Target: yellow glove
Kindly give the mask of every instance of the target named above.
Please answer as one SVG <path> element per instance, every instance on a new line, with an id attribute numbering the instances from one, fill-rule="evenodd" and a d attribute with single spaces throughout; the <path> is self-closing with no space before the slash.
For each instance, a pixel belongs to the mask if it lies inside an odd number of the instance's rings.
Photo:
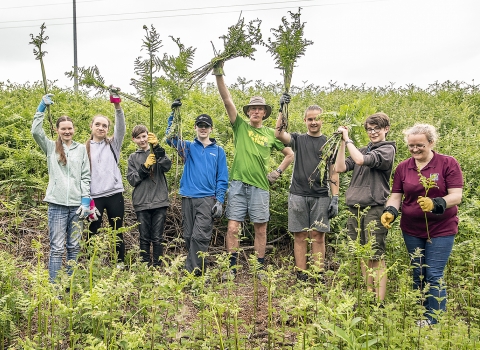
<path id="1" fill-rule="evenodd" d="M 427 197 L 419 196 L 419 198 L 417 201 L 417 202 L 420 206 L 423 212 L 431 212 L 434 208 L 435 206 L 431 198 Z"/>
<path id="2" fill-rule="evenodd" d="M 151 155 L 150 153 L 146 160 L 144 164 L 144 166 L 148 169 L 154 164 L 156 163 L 156 159 L 154 154 L 152 153 Z"/>
<path id="3" fill-rule="evenodd" d="M 391 224 L 394 220 L 395 219 L 394 215 L 389 212 L 384 212 L 381 217 L 381 222 L 383 226 L 387 229 L 391 229 Z"/>
<path id="4" fill-rule="evenodd" d="M 152 144 L 153 148 L 154 147 L 158 145 L 158 140 L 154 133 L 150 132 L 149 131 L 147 139 L 149 144 Z"/>

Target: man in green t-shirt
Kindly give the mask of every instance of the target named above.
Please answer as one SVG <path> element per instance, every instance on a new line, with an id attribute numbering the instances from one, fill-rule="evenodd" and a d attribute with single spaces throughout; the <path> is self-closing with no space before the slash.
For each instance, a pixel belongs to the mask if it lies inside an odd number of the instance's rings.
<path id="1" fill-rule="evenodd" d="M 271 113 L 272 107 L 267 105 L 263 97 L 256 96 L 251 98 L 249 104 L 243 107 L 243 112 L 249 118 L 248 122 L 239 116 L 223 77 L 223 69 L 214 69 L 218 89 L 223 101 L 233 129 L 235 153 L 230 173 L 230 183 L 228 191 L 228 199 L 226 211 L 226 215 L 229 220 L 226 241 L 226 248 L 230 254 L 230 267 L 237 265 L 240 226 L 247 214 L 254 225 L 255 236 L 254 247 L 259 263 L 264 264 L 267 235 L 267 224 L 269 220 L 269 185 L 277 180 L 282 173 L 290 164 L 293 160 L 294 155 L 290 147 L 285 147 L 280 141 L 275 138 L 274 129 L 263 126 L 263 122 Z M 274 149 L 281 151 L 285 157 L 277 169 L 269 172 L 270 153 Z M 234 278 L 236 270 L 232 269 L 228 277 Z"/>

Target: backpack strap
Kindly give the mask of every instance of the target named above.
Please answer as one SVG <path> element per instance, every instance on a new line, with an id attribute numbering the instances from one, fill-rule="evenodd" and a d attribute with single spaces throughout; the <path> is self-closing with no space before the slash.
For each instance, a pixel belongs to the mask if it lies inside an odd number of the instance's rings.
<path id="1" fill-rule="evenodd" d="M 118 164 L 118 160 L 113 148 L 111 143 L 109 143 L 110 148 L 116 163 Z"/>

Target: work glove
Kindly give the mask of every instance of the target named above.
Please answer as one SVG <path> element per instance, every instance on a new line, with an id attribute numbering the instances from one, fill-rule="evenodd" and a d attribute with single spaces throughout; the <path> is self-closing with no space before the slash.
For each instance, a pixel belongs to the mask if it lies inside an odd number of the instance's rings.
<path id="1" fill-rule="evenodd" d="M 118 93 L 119 90 L 120 92 L 120 88 L 116 87 L 115 87 L 112 85 L 110 85 L 109 88 L 110 98 L 110 102 L 113 103 L 121 103 L 121 99 Z"/>
<path id="2" fill-rule="evenodd" d="M 222 215 L 223 211 L 223 207 L 222 203 L 217 200 L 215 204 L 212 209 L 212 217 L 215 218 L 220 218 Z"/>
<path id="3" fill-rule="evenodd" d="M 279 111 L 282 112 L 285 104 L 289 104 L 291 100 L 291 96 L 287 93 L 285 93 L 287 92 L 283 93 L 280 99 L 280 107 Z"/>
<path id="4" fill-rule="evenodd" d="M 38 107 L 37 106 L 37 111 L 43 113 L 47 107 L 48 106 L 54 104 L 53 99 L 52 101 L 53 94 L 47 94 L 43 96 Z"/>
<path id="5" fill-rule="evenodd" d="M 98 219 L 101 215 L 99 211 L 96 207 L 95 204 L 94 199 L 91 199 L 90 204 L 90 213 L 91 213 L 88 217 L 88 221 L 93 222 L 93 221 L 97 221 Z"/>
<path id="6" fill-rule="evenodd" d="M 156 163 L 156 159 L 154 154 L 149 154 L 144 164 L 145 168 L 149 169 L 152 165 Z"/>
<path id="7" fill-rule="evenodd" d="M 172 109 L 182 106 L 182 104 L 181 99 L 175 99 L 172 104 L 171 107 Z"/>
<path id="8" fill-rule="evenodd" d="M 334 196 L 332 196 L 328 209 L 328 218 L 331 219 L 337 216 L 338 214 L 338 195 Z"/>
<path id="9" fill-rule="evenodd" d="M 90 209 L 90 201 L 91 201 L 90 197 L 82 197 L 81 200 L 81 206 L 77 209 L 76 213 L 79 217 L 80 219 L 84 219 L 86 218 L 91 214 Z"/>
<path id="10" fill-rule="evenodd" d="M 442 214 L 445 212 L 446 208 L 446 201 L 441 197 L 432 198 L 420 196 L 417 202 L 420 206 L 423 212 L 431 212 L 435 214 Z"/>
<path id="11" fill-rule="evenodd" d="M 223 65 L 224 67 L 224 61 L 222 60 L 220 60 L 216 62 L 213 67 L 212 75 L 219 76 L 225 75 L 224 72 Z"/>
<path id="12" fill-rule="evenodd" d="M 280 176 L 280 173 L 275 170 L 271 172 L 267 175 L 268 182 L 269 181 L 272 185 L 275 181 L 277 181 Z"/>
<path id="13" fill-rule="evenodd" d="M 153 150 L 155 157 L 157 160 L 162 158 L 165 157 L 165 149 L 158 145 L 157 146 L 153 148 Z"/>
<path id="14" fill-rule="evenodd" d="M 383 226 L 387 229 L 391 229 L 391 224 L 394 222 L 398 215 L 398 211 L 395 207 L 391 206 L 389 206 L 385 208 L 381 217 L 381 222 Z"/>
<path id="15" fill-rule="evenodd" d="M 148 143 L 152 145 L 154 147 L 158 146 L 158 140 L 155 134 L 149 131 L 147 139 Z"/>

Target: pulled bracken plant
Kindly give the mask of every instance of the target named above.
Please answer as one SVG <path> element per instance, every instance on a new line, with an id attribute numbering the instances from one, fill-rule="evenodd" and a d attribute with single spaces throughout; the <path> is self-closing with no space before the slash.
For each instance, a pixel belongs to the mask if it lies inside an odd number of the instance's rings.
<path id="1" fill-rule="evenodd" d="M 293 70 L 298 59 L 305 54 L 307 46 L 312 45 L 313 41 L 308 40 L 303 37 L 305 24 L 300 21 L 301 7 L 296 14 L 288 10 L 292 21 L 290 23 L 286 17 L 282 17 L 282 24 L 277 28 L 270 29 L 275 39 L 268 38 L 267 51 L 274 57 L 276 68 L 282 70 L 284 92 L 289 93 L 293 74 Z M 280 131 L 288 128 L 288 104 L 285 104 L 282 109 L 282 125 Z"/>
<path id="2" fill-rule="evenodd" d="M 43 58 L 48 52 L 42 50 L 42 45 L 46 44 L 49 37 L 44 35 L 46 27 L 44 22 L 40 28 L 40 33 L 35 37 L 30 33 L 31 40 L 30 44 L 34 45 L 35 47 L 33 51 L 35 56 L 35 59 L 40 61 L 44 91 L 44 95 L 48 93 L 48 88 L 45 69 Z M 50 128 L 51 136 L 54 137 L 54 129 L 51 116 L 50 106 L 47 104 L 47 111 L 48 119 L 50 124 Z"/>
<path id="3" fill-rule="evenodd" d="M 262 44 L 262 35 L 260 29 L 261 20 L 257 19 L 251 21 L 246 24 L 244 18 L 240 17 L 236 24 L 228 28 L 228 33 L 220 37 L 223 41 L 224 47 L 224 51 L 216 51 L 213 46 L 215 56 L 211 61 L 193 71 L 190 75 L 189 81 L 191 85 L 201 81 L 212 71 L 217 64 L 239 57 L 248 58 L 254 60 L 253 55 L 256 50 L 253 46 Z M 219 69 L 223 73 L 223 67 L 218 67 L 214 69 Z"/>

